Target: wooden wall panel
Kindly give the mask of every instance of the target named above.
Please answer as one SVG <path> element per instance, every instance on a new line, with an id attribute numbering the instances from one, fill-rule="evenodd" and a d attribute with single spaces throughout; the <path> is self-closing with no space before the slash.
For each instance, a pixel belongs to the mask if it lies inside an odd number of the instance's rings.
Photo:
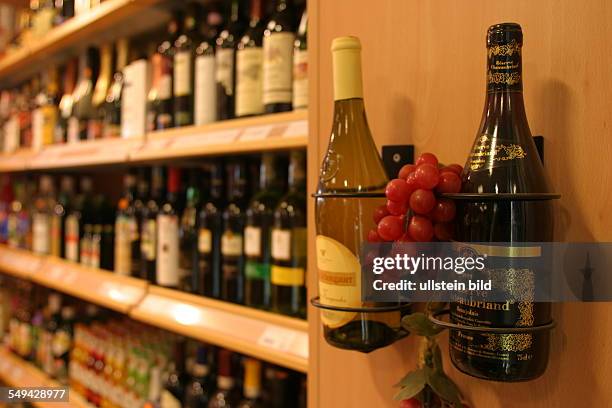
<path id="1" fill-rule="evenodd" d="M 583 2 L 572 0 L 425 1 L 409 0 L 309 0 L 311 84 L 309 167 L 311 193 L 315 187 L 319 164 L 327 145 L 332 113 L 331 55 L 329 49 L 332 38 L 342 35 L 357 35 L 362 40 L 365 96 L 369 122 L 378 145 L 413 143 L 418 152 L 433 151 L 445 162 L 464 162 L 480 121 L 485 95 L 485 34 L 488 25 L 508 21 L 521 23 L 524 33 L 524 96 L 532 133 L 546 136 L 546 167 L 554 186 L 564 196 L 558 205 L 557 240 L 578 241 L 612 241 L 612 139 L 611 135 L 612 55 L 612 3 L 602 0 Z M 612 407 L 612 304 L 564 304 L 555 306 L 554 313 L 560 324 L 554 332 L 551 365 L 542 379 L 522 384 L 501 384 L 476 380 L 457 372 L 447 359 L 446 364 L 452 376 L 466 393 L 475 408 L 513 407 L 536 408 Z M 416 346 L 414 337 L 368 355 L 336 350 L 326 345 L 319 330 L 316 312 L 311 310 L 311 349 L 310 406 L 325 408 L 352 407 L 394 407 L 392 384 L 414 365 Z M 312 248 L 315 235 L 311 232 L 309 292 L 316 295 L 316 270 Z"/>

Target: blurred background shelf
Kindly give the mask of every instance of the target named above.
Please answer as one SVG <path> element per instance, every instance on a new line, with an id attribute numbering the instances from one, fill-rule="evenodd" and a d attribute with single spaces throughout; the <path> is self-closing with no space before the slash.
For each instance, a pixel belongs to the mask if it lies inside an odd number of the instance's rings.
<path id="1" fill-rule="evenodd" d="M 9 386 L 16 387 L 61 387 L 59 383 L 53 380 L 35 366 L 15 355 L 3 346 L 0 346 L 0 380 Z M 87 408 L 91 406 L 84 401 L 82 397 L 75 392 L 70 392 L 70 402 L 38 402 L 33 405 L 41 408 Z"/>

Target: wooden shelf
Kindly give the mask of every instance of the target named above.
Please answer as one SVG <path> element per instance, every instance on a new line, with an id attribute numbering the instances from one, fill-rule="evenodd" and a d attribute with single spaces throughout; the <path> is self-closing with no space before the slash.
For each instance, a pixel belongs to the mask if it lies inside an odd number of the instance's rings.
<path id="1" fill-rule="evenodd" d="M 292 112 L 271 114 L 254 117 L 223 121 L 201 126 L 192 126 L 151 133 L 147 135 L 147 141 L 140 149 L 130 153 L 130 161 L 152 161 L 185 157 L 217 155 L 278 150 L 305 147 L 307 143 L 308 128 L 307 123 L 307 113 L 304 109 Z"/>
<path id="2" fill-rule="evenodd" d="M 106 0 L 88 12 L 69 20 L 52 30 L 42 38 L 34 39 L 19 49 L 9 54 L 0 60 L 0 85 L 13 85 L 39 71 L 41 67 L 57 59 L 64 58 L 68 54 L 89 44 L 107 41 L 112 41 L 121 36 L 130 36 L 158 27 L 168 18 L 168 13 L 158 8 L 150 7 L 161 0 Z"/>
<path id="3" fill-rule="evenodd" d="M 308 323 L 303 320 L 151 285 L 145 281 L 77 264 L 59 258 L 37 256 L 29 252 L 0 246 L 0 271 L 25 279 L 84 300 L 128 315 L 134 319 L 180 334 L 246 354 L 289 368 L 306 373 L 308 369 Z"/>
<path id="4" fill-rule="evenodd" d="M 28 165 L 36 153 L 28 149 L 20 149 L 15 152 L 8 154 L 0 154 L 0 171 L 5 172 L 10 172 L 23 171 L 27 169 Z"/>
<path id="5" fill-rule="evenodd" d="M 87 267 L 61 259 L 48 257 L 42 265 L 37 273 L 32 274 L 32 280 L 42 285 L 68 294 L 122 313 L 126 313 L 142 300 L 146 292 L 148 283 L 142 280 L 119 275 L 98 269 Z"/>
<path id="6" fill-rule="evenodd" d="M 36 367 L 12 353 L 4 347 L 0 347 L 0 380 L 9 386 L 14 387 L 57 387 L 61 386 L 58 382 L 52 379 Z M 91 406 L 79 395 L 75 392 L 70 392 L 70 402 L 38 402 L 33 405 L 42 408 L 87 408 Z"/>
<path id="7" fill-rule="evenodd" d="M 151 286 L 145 298 L 129 314 L 134 319 L 209 343 L 218 345 L 305 373 L 308 371 L 308 330 L 306 321 L 274 314 L 163 288 Z"/>

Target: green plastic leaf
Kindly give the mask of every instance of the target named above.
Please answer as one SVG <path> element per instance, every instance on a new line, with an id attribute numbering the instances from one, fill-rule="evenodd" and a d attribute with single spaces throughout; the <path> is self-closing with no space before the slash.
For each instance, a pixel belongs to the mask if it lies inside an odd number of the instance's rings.
<path id="1" fill-rule="evenodd" d="M 400 400 L 411 398 L 415 396 L 421 392 L 425 386 L 427 382 L 428 375 L 426 371 L 422 369 L 418 369 L 407 374 L 396 386 L 401 386 L 400 391 L 396 394 L 395 399 Z"/>
<path id="2" fill-rule="evenodd" d="M 439 327 L 430 322 L 428 318 L 424 313 L 420 312 L 416 312 L 406 316 L 402 320 L 402 324 L 403 328 L 417 335 L 429 337 L 432 337 L 438 334 L 443 330 Z"/>
<path id="3" fill-rule="evenodd" d="M 456 385 L 443 371 L 437 370 L 430 371 L 427 379 L 427 383 L 436 394 L 441 398 L 453 404 L 457 408 L 462 407 L 460 391 Z"/>

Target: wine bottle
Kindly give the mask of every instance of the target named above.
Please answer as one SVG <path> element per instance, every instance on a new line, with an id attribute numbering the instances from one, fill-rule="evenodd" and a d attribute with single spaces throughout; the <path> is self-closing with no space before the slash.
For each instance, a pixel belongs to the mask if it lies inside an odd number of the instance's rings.
<path id="1" fill-rule="evenodd" d="M 83 228 L 85 215 L 89 213 L 89 209 L 92 205 L 91 198 L 92 183 L 90 177 L 82 177 L 80 181 L 80 192 L 73 207 L 70 211 L 65 220 L 65 259 L 75 262 L 79 262 L 80 252 L 81 254 L 80 243 L 83 233 Z"/>
<path id="2" fill-rule="evenodd" d="M 141 232 L 141 245 L 140 249 L 141 257 L 141 270 L 140 277 L 154 284 L 156 283 L 157 236 L 157 218 L 159 211 L 159 206 L 164 195 L 163 174 L 163 168 L 160 166 L 153 166 L 151 173 L 151 196 L 147 201 L 142 211 Z"/>
<path id="3" fill-rule="evenodd" d="M 58 10 L 54 23 L 56 26 L 75 16 L 75 0 L 55 0 L 56 7 Z"/>
<path id="4" fill-rule="evenodd" d="M 264 396 L 265 406 L 271 408 L 298 407 L 299 396 L 300 392 L 301 382 L 299 381 L 301 376 L 286 369 L 270 365 L 267 365 L 265 369 L 265 394 Z"/>
<path id="5" fill-rule="evenodd" d="M 305 8 L 302 14 L 295 42 L 294 41 L 293 64 L 293 99 L 292 101 L 293 109 L 306 108 L 308 105 L 308 61 L 307 38 L 307 26 L 308 24 L 307 9 Z"/>
<path id="6" fill-rule="evenodd" d="M 293 9 L 290 5 L 289 0 L 276 0 L 276 6 L 264 32 L 263 47 L 264 54 L 263 69 L 263 102 L 267 113 L 287 111 L 292 110 L 292 82 L 293 60 L 293 50 L 295 38 L 294 16 Z"/>
<path id="7" fill-rule="evenodd" d="M 207 408 L 216 408 L 235 407 L 240 398 L 239 393 L 235 385 L 234 372 L 232 361 L 233 353 L 225 349 L 220 349 L 218 352 L 217 364 L 218 368 L 217 377 L 217 388 L 212 397 Z"/>
<path id="8" fill-rule="evenodd" d="M 170 362 L 170 366 L 167 379 L 161 394 L 160 404 L 160 408 L 169 408 L 182 407 L 183 405 L 185 394 L 185 387 L 188 380 L 188 375 L 185 366 L 185 346 L 186 348 L 185 340 L 177 340 L 174 346 L 173 358 Z"/>
<path id="9" fill-rule="evenodd" d="M 259 190 L 252 198 L 246 211 L 246 223 L 244 233 L 245 275 L 245 304 L 252 307 L 268 309 L 270 305 L 270 265 L 271 261 L 270 244 L 270 237 L 274 216 L 274 210 L 280 198 L 279 180 L 281 178 L 276 169 L 276 156 L 272 153 L 264 153 L 261 158 L 259 185 Z"/>
<path id="10" fill-rule="evenodd" d="M 32 251 L 39 254 L 46 255 L 50 253 L 51 231 L 51 216 L 54 205 L 54 190 L 53 181 L 51 177 L 47 175 L 42 175 L 39 181 L 39 192 L 38 196 L 35 200 L 32 216 Z"/>
<path id="11" fill-rule="evenodd" d="M 243 241 L 245 222 L 245 203 L 246 191 L 245 166 L 241 163 L 234 162 L 227 165 L 227 204 L 223 212 L 223 232 L 221 238 L 222 269 L 221 290 L 221 299 L 239 304 L 244 302 L 244 264 Z"/>
<path id="12" fill-rule="evenodd" d="M 210 166 L 210 179 L 209 194 L 208 198 L 202 207 L 199 214 L 198 233 L 198 263 L 196 293 L 215 298 L 220 298 L 221 266 L 221 238 L 223 230 L 223 221 L 222 214 L 225 202 L 223 198 L 224 192 L 224 179 L 223 175 L 224 169 L 222 161 L 215 161 Z"/>
<path id="13" fill-rule="evenodd" d="M 113 57 L 111 44 L 108 43 L 101 46 L 100 51 L 100 72 L 94 86 L 92 101 L 92 117 L 88 120 L 87 139 L 92 140 L 102 138 L 103 134 L 103 122 L 105 118 L 105 104 L 108 91 L 111 81 Z"/>
<path id="14" fill-rule="evenodd" d="M 167 31 L 167 38 L 160 43 L 151 59 L 152 69 L 152 83 L 151 88 L 147 96 L 147 123 L 146 127 L 148 131 L 167 129 L 173 127 L 173 76 L 174 44 L 180 30 L 181 20 L 181 15 L 178 13 L 174 13 L 172 18 L 168 24 Z"/>
<path id="15" fill-rule="evenodd" d="M 50 255 L 58 257 L 65 257 L 65 242 L 64 237 L 65 231 L 64 229 L 66 216 L 70 211 L 70 207 L 73 203 L 74 195 L 74 179 L 70 176 L 62 176 L 60 183 L 60 191 L 51 216 L 51 232 Z"/>
<path id="16" fill-rule="evenodd" d="M 251 358 L 245 358 L 244 363 L 243 399 L 238 406 L 241 408 L 261 408 L 265 406 L 262 400 L 261 389 L 261 361 Z"/>
<path id="17" fill-rule="evenodd" d="M 114 72 L 111 83 L 105 96 L 105 101 L 103 105 L 103 138 L 113 138 L 121 136 L 121 113 L 122 95 L 125 79 L 123 72 L 127 64 L 129 44 L 127 38 L 122 38 L 117 41 L 115 49 L 115 63 Z"/>
<path id="18" fill-rule="evenodd" d="M 68 374 L 69 356 L 74 334 L 73 328 L 75 315 L 75 309 L 71 306 L 64 306 L 61 310 L 61 322 L 54 334 L 52 342 L 52 346 L 54 363 L 54 376 L 61 384 L 67 384 L 68 380 Z"/>
<path id="19" fill-rule="evenodd" d="M 332 47 L 334 91 L 334 111 L 331 137 L 322 165 L 317 193 L 316 210 L 317 229 L 316 246 L 320 302 L 324 305 L 344 307 L 359 307 L 363 305 L 361 301 L 361 276 L 359 253 L 367 233 L 374 225 L 370 215 L 380 203 L 380 199 L 357 197 L 344 198 L 341 194 L 376 193 L 383 192 L 388 179 L 368 126 L 364 107 L 361 74 L 361 45 L 359 39 L 354 37 L 341 37 L 333 40 Z M 335 311 L 322 308 L 321 317 L 326 341 L 336 347 L 368 352 L 392 343 L 395 338 L 395 329 L 399 328 L 400 312 L 372 313 Z"/>
<path id="20" fill-rule="evenodd" d="M 245 8 L 245 2 L 242 0 L 232 0 L 228 3 L 228 11 L 226 20 L 226 24 L 216 40 L 216 72 L 217 94 L 217 110 L 218 118 L 222 120 L 234 118 L 235 109 L 235 51 L 236 45 L 246 27 Z"/>
<path id="21" fill-rule="evenodd" d="M 38 94 L 36 103 L 37 107 L 32 115 L 33 127 L 33 136 L 35 149 L 44 146 L 53 144 L 55 139 L 55 132 L 57 127 L 58 119 L 59 90 L 58 81 L 57 67 L 52 67 L 43 74 L 43 86 L 41 92 Z"/>
<path id="22" fill-rule="evenodd" d="M 179 169 L 171 166 L 168 170 L 167 194 L 166 201 L 161 205 L 157 218 L 157 239 L 156 280 L 158 285 L 167 287 L 176 288 L 179 286 L 179 224 L 178 215 L 180 211 L 178 204 L 181 174 Z"/>
<path id="23" fill-rule="evenodd" d="M 93 115 L 92 103 L 93 89 L 98 73 L 98 62 L 99 56 L 98 52 L 95 48 L 90 47 L 80 56 L 79 63 L 79 79 L 73 95 L 74 101 L 72 116 L 69 120 L 68 127 L 68 142 L 74 143 L 78 141 L 87 139 L 87 127 L 89 120 Z"/>
<path id="24" fill-rule="evenodd" d="M 264 27 L 264 23 L 262 19 L 262 0 L 251 0 L 251 7 L 249 27 L 239 41 L 237 45 L 236 56 L 236 84 L 235 117 L 263 114 L 264 110 L 262 95 L 262 75 L 263 53 L 262 43 Z"/>
<path id="25" fill-rule="evenodd" d="M 173 88 L 174 122 L 174 126 L 185 126 L 194 124 L 194 65 L 195 49 L 198 43 L 199 36 L 196 23 L 200 15 L 200 10 L 197 3 L 190 3 L 184 19 L 183 30 L 174 42 L 174 79 Z"/>
<path id="26" fill-rule="evenodd" d="M 553 238 L 553 212 L 551 200 L 522 200 L 520 195 L 551 193 L 551 189 L 530 132 L 525 111 L 522 92 L 522 51 L 523 37 L 520 25 L 513 23 L 504 23 L 489 27 L 487 34 L 487 90 L 483 117 L 473 146 L 464 170 L 462 193 L 483 194 L 512 194 L 510 198 L 484 201 L 474 200 L 457 200 L 457 239 L 466 243 L 475 242 L 550 242 Z M 498 381 L 518 381 L 536 378 L 545 371 L 548 359 L 550 335 L 547 331 L 513 334 L 490 334 L 470 333 L 452 330 L 450 334 L 450 355 L 455 366 L 465 373 L 481 378 Z M 474 305 L 467 301 L 451 303 L 451 320 L 458 324 L 497 327 L 526 327 L 550 323 L 551 318 L 550 304 L 526 301 L 503 303 L 488 303 L 486 308 Z M 521 269 L 522 279 L 535 275 L 537 271 Z M 509 248 L 506 256 L 512 264 L 512 253 Z"/>
<path id="27" fill-rule="evenodd" d="M 49 318 L 46 321 L 43 330 L 41 344 L 45 344 L 45 350 L 41 354 L 41 365 L 44 372 L 53 377 L 55 376 L 55 367 L 53 359 L 53 353 L 51 347 L 52 342 L 55 335 L 60 326 L 61 320 L 61 309 L 62 297 L 57 293 L 50 293 L 48 300 L 48 314 Z"/>
<path id="28" fill-rule="evenodd" d="M 275 209 L 273 227 L 271 235 L 271 256 L 272 260 L 271 273 L 271 287 L 272 307 L 273 311 L 297 317 L 305 317 L 306 307 L 305 273 L 306 269 L 306 189 L 305 166 L 305 151 L 296 150 L 291 152 L 289 170 L 289 191 L 281 200 Z"/>
<path id="29" fill-rule="evenodd" d="M 198 231 L 197 227 L 198 213 L 200 202 L 200 190 L 198 184 L 198 173 L 196 169 L 190 169 L 188 173 L 188 180 L 186 192 L 186 204 L 181 217 L 180 223 L 179 238 L 180 242 L 179 247 L 179 273 L 180 277 L 179 288 L 184 291 L 195 292 L 197 287 L 199 286 L 197 270 L 198 260 Z"/>
<path id="30" fill-rule="evenodd" d="M 217 120 L 217 102 L 215 72 L 215 41 L 219 32 L 222 19 L 221 14 L 215 5 L 211 5 L 207 13 L 205 26 L 201 29 L 203 39 L 196 49 L 195 70 L 195 90 L 194 99 L 195 125 L 202 125 L 213 122 Z"/>
<path id="31" fill-rule="evenodd" d="M 184 408 L 205 408 L 208 406 L 211 395 L 213 386 L 211 379 L 207 350 L 205 346 L 199 345 L 196 352 L 197 352 L 196 358 L 193 366 L 191 370 L 192 377 L 186 387 Z"/>
<path id="32" fill-rule="evenodd" d="M 132 253 L 135 245 L 138 241 L 137 232 L 137 221 L 133 205 L 135 191 L 136 180 L 133 174 L 128 173 L 124 178 L 124 193 L 119 201 L 115 223 L 114 272 L 121 275 L 128 276 L 132 275 L 135 269 L 132 263 L 134 257 Z"/>
<path id="33" fill-rule="evenodd" d="M 72 117 L 74 102 L 73 94 L 76 82 L 77 60 L 72 58 L 66 65 L 64 69 L 63 82 L 63 93 L 59 103 L 59 114 L 60 112 L 58 123 L 55 132 L 54 143 L 65 143 L 68 139 L 68 126 L 70 117 Z"/>

